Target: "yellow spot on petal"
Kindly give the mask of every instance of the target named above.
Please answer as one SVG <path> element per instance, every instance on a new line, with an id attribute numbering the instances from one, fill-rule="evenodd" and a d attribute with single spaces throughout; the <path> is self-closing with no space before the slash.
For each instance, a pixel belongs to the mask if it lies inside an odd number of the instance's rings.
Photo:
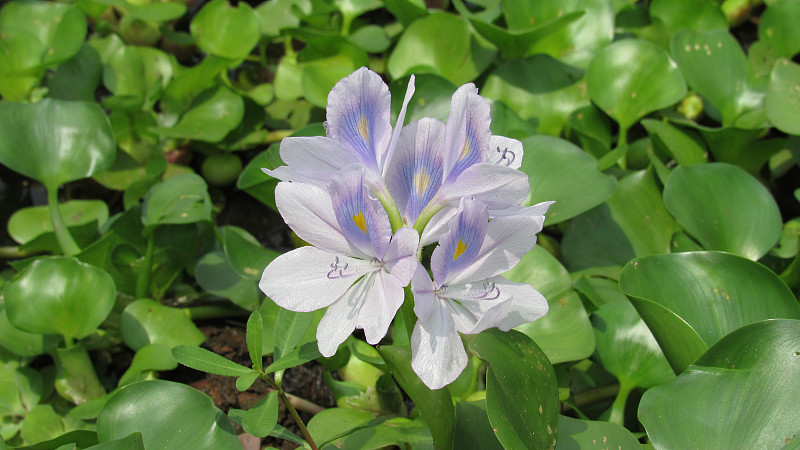
<path id="1" fill-rule="evenodd" d="M 456 260 L 459 256 L 465 252 L 467 248 L 467 244 L 466 244 L 461 240 L 459 239 L 453 256 L 453 260 Z"/>
<path id="2" fill-rule="evenodd" d="M 468 139 L 466 139 L 463 147 L 458 159 L 462 159 L 469 154 L 470 150 L 470 143 Z"/>
<path id="3" fill-rule="evenodd" d="M 429 185 L 431 180 L 429 175 L 426 172 L 424 168 L 423 168 L 414 175 L 414 185 L 419 197 L 423 197 L 422 196 Z"/>
<path id="4" fill-rule="evenodd" d="M 357 215 L 353 215 L 352 217 L 353 221 L 358 228 L 364 233 L 366 234 L 367 232 L 366 224 L 363 212 L 359 212 Z"/>
<path id="5" fill-rule="evenodd" d="M 357 132 L 361 135 L 365 142 L 369 142 L 369 124 L 365 116 L 361 116 L 357 126 Z"/>

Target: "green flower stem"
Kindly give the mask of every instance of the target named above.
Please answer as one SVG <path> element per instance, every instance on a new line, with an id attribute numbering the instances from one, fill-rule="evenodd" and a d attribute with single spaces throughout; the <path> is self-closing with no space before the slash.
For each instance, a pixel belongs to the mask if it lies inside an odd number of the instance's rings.
<path id="1" fill-rule="evenodd" d="M 416 220 L 414 225 L 414 229 L 417 230 L 421 237 L 425 228 L 434 215 L 442 209 L 444 205 L 436 201 L 432 201 L 425 207 Z"/>
<path id="2" fill-rule="evenodd" d="M 58 188 L 47 186 L 48 200 L 48 205 L 53 229 L 60 247 L 65 256 L 73 256 L 81 252 L 80 248 L 69 231 L 58 207 Z"/>
<path id="3" fill-rule="evenodd" d="M 414 310 L 414 296 L 410 284 L 404 288 L 405 297 L 404 295 L 404 301 L 400 308 L 408 335 L 410 340 L 417 319 Z"/>
<path id="4" fill-rule="evenodd" d="M 298 413 L 284 391 L 269 375 L 262 372 L 259 377 L 268 383 L 271 387 L 277 391 L 281 401 L 290 413 L 310 446 L 314 450 L 318 450 L 317 446 Z"/>
<path id="5" fill-rule="evenodd" d="M 60 348 L 56 350 L 54 357 L 57 366 L 56 387 L 61 394 L 72 400 L 77 404 L 102 396 L 106 393 L 96 374 L 93 364 L 86 349 L 80 342 L 67 348 Z"/>
<path id="6" fill-rule="evenodd" d="M 612 405 L 609 420 L 609 422 L 615 423 L 621 426 L 624 426 L 624 418 L 626 402 L 630 393 L 635 386 L 623 381 L 620 385 L 618 394 Z"/>
<path id="7" fill-rule="evenodd" d="M 145 255 L 137 279 L 137 283 L 136 294 L 137 298 L 148 298 L 152 267 L 152 262 L 154 254 L 154 234 L 151 230 L 147 237 L 147 246 Z"/>
<path id="8" fill-rule="evenodd" d="M 404 222 L 393 198 L 388 192 L 378 192 L 377 196 L 388 215 L 393 233 L 404 226 Z"/>

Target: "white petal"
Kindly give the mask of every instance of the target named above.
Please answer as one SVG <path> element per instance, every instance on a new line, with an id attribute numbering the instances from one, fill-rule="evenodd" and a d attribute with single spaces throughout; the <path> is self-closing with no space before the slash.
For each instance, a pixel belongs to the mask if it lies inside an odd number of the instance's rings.
<path id="1" fill-rule="evenodd" d="M 434 294 L 435 287 L 430 277 L 425 268 L 422 264 L 418 264 L 413 276 L 412 283 L 412 291 L 414 295 L 414 312 L 420 321 L 427 321 L 433 310 L 434 302 L 437 301 Z"/>
<path id="2" fill-rule="evenodd" d="M 349 242 L 341 231 L 332 206 L 330 195 L 325 191 L 312 185 L 299 183 L 280 182 L 275 190 L 276 204 L 281 215 L 289 227 L 302 239 L 318 248 L 338 254 L 367 258 L 368 257 Z"/>
<path id="3" fill-rule="evenodd" d="M 489 145 L 490 149 L 489 154 L 489 160 L 487 161 L 514 169 L 519 169 L 521 165 L 523 156 L 523 148 L 522 143 L 518 140 L 501 136 L 494 135 L 490 138 Z"/>
<path id="4" fill-rule="evenodd" d="M 415 230 L 407 227 L 402 227 L 396 232 L 382 261 L 386 270 L 393 276 L 398 279 L 402 286 L 406 286 L 410 281 L 418 264 L 416 255 L 418 247 L 419 235 Z"/>
<path id="5" fill-rule="evenodd" d="M 311 184 L 324 189 L 326 186 L 326 182 L 305 176 L 288 166 L 280 166 L 273 170 L 262 168 L 262 171 L 266 174 L 281 181 L 304 183 Z"/>
<path id="6" fill-rule="evenodd" d="M 324 184 L 332 174 L 350 164 L 360 162 L 356 155 L 349 149 L 330 138 L 319 136 L 311 137 L 288 137 L 282 140 L 280 146 L 280 155 L 285 164 L 293 169 L 296 173 Z"/>
<path id="7" fill-rule="evenodd" d="M 425 227 L 420 240 L 420 245 L 423 246 L 429 245 L 438 241 L 442 234 L 448 230 L 449 221 L 457 214 L 458 208 L 457 209 L 458 203 L 456 203 L 452 206 L 446 206 L 434 215 Z"/>
<path id="8" fill-rule="evenodd" d="M 532 322 L 544 316 L 548 310 L 548 305 L 543 296 L 528 284 L 511 282 L 499 276 L 481 282 L 456 285 L 448 285 L 447 296 L 459 301 L 447 303 L 456 323 L 457 330 L 465 334 L 476 334 L 488 328 L 498 328 L 503 331 L 507 331 L 512 328 L 527 323 Z"/>
<path id="9" fill-rule="evenodd" d="M 260 289 L 278 305 L 291 311 L 312 311 L 329 305 L 338 299 L 361 275 L 375 269 L 373 265 L 365 261 L 334 254 L 312 247 L 306 246 L 281 255 L 271 262 L 263 272 L 259 285 Z"/>
<path id="10" fill-rule="evenodd" d="M 404 299 L 404 290 L 398 279 L 385 272 L 378 272 L 373 276 L 369 276 L 373 281 L 365 295 L 365 300 L 359 312 L 356 327 L 364 329 L 367 342 L 374 345 L 378 343 L 385 335 Z"/>
<path id="11" fill-rule="evenodd" d="M 415 77 L 412 73 L 410 77 L 406 92 L 404 98 L 402 106 L 387 146 L 385 154 L 380 156 L 379 167 L 382 167 L 382 174 L 386 175 L 386 170 L 393 157 L 394 150 L 399 136 L 404 124 L 407 107 L 408 104 L 415 91 Z"/>
<path id="12" fill-rule="evenodd" d="M 329 306 L 318 326 L 316 335 L 320 353 L 326 357 L 333 356 L 341 343 L 345 341 L 355 329 L 360 310 L 365 300 L 367 291 L 374 282 L 375 273 L 365 276 L 357 282 L 337 301 Z"/>
<path id="13" fill-rule="evenodd" d="M 445 184 L 437 197 L 456 203 L 462 197 L 471 196 L 485 203 L 492 209 L 499 209 L 511 206 L 520 205 L 527 197 L 529 193 L 529 186 L 527 174 L 514 169 L 489 163 L 479 163 L 466 168 L 454 182 Z"/>
<path id="14" fill-rule="evenodd" d="M 424 383 L 431 389 L 439 389 L 451 383 L 457 378 L 467 365 L 468 358 L 459 335 L 456 331 L 454 323 L 448 311 L 437 304 L 426 321 L 418 321 L 414 328 L 411 339 L 412 357 L 412 368 Z"/>
<path id="15" fill-rule="evenodd" d="M 455 284 L 478 281 L 493 277 L 510 269 L 518 263 L 521 258 L 533 248 L 537 239 L 536 234 L 541 230 L 536 217 L 520 216 L 513 216 L 509 217 L 500 217 L 489 222 L 485 239 L 479 253 L 471 265 L 456 272 L 451 271 L 446 279 L 441 284 Z"/>

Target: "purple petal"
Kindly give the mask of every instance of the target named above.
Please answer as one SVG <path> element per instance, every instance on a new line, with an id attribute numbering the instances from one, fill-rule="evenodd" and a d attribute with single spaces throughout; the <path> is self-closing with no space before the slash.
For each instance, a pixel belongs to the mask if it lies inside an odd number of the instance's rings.
<path id="1" fill-rule="evenodd" d="M 442 161 L 440 153 L 444 129 L 444 124 L 434 119 L 426 118 L 414 122 L 403 128 L 400 137 L 395 154 L 387 170 L 386 179 L 387 187 L 394 198 L 398 207 L 409 223 L 413 223 L 427 204 L 431 201 L 441 187 L 443 171 Z"/>
<path id="2" fill-rule="evenodd" d="M 454 180 L 466 169 L 474 164 L 486 161 L 488 157 L 491 134 L 490 125 L 491 121 L 490 108 L 487 100 L 478 95 L 477 90 L 473 84 L 469 83 L 462 86 L 454 93 L 451 103 L 451 109 L 447 121 L 444 142 L 444 167 L 447 180 Z"/>
<path id="3" fill-rule="evenodd" d="M 338 172 L 332 177 L 328 185 L 334 212 L 342 233 L 350 243 L 370 257 L 381 259 L 387 251 L 392 234 L 388 216 L 379 201 L 370 197 L 364 183 L 364 167 L 359 164 L 353 164 Z"/>
<path id="4" fill-rule="evenodd" d="M 410 77 L 403 103 L 392 133 L 384 156 L 379 161 L 379 166 L 383 168 L 382 173 L 385 176 L 386 169 L 391 161 L 400 133 L 404 125 L 407 108 L 409 102 L 415 91 L 415 77 L 412 73 Z"/>
<path id="5" fill-rule="evenodd" d="M 431 268 L 435 282 L 440 287 L 448 283 L 451 278 L 470 266 L 478 255 L 486 236 L 488 221 L 488 209 L 486 205 L 479 201 L 463 198 L 461 202 L 457 213 L 450 222 L 448 231 L 442 235 L 439 241 L 439 245 L 435 248 L 431 258 Z"/>
<path id="6" fill-rule="evenodd" d="M 326 129 L 329 137 L 352 150 L 363 163 L 372 170 L 378 170 L 378 163 L 389 142 L 391 132 L 390 117 L 390 94 L 388 88 L 378 74 L 362 67 L 336 84 L 328 96 Z"/>

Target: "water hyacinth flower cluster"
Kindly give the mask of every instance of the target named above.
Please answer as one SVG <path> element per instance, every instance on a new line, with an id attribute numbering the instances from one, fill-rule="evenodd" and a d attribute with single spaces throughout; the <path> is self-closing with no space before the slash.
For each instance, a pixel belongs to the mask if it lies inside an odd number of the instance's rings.
<path id="1" fill-rule="evenodd" d="M 518 170 L 524 154 L 520 141 L 490 134 L 490 105 L 470 82 L 455 91 L 446 123 L 427 117 L 403 126 L 406 110 L 414 92 L 414 76 L 410 80 L 395 128 L 390 123 L 390 92 L 379 75 L 363 67 L 337 83 L 328 96 L 326 136 L 284 138 L 279 152 L 285 165 L 265 172 L 281 181 L 275 190 L 276 204 L 284 220 L 298 236 L 310 244 L 277 257 L 264 271 L 259 286 L 277 305 L 292 311 L 310 311 L 328 307 L 317 329 L 318 348 L 324 356 L 332 356 L 355 329 L 363 329 L 367 342 L 377 345 L 385 335 L 404 301 L 412 301 L 416 320 L 411 337 L 412 368 L 430 389 L 442 388 L 456 379 L 466 366 L 468 358 L 459 334 L 473 334 L 494 326 L 504 331 L 542 317 L 548 310 L 546 299 L 529 285 L 511 282 L 501 276 L 533 248 L 551 201 L 528 207 L 521 206 L 529 191 L 528 176 Z M 423 247 L 435 244 L 429 263 L 420 261 Z"/>

